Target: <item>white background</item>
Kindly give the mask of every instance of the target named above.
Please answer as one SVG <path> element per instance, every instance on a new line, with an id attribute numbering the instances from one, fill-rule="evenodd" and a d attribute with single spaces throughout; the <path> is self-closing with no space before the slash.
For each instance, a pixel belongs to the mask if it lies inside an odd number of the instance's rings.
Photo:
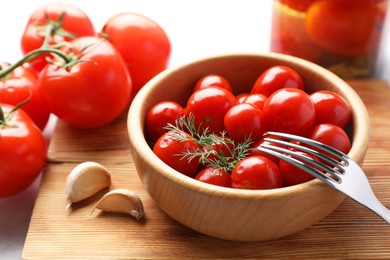
<path id="1" fill-rule="evenodd" d="M 78 0 L 64 0 L 60 2 L 73 4 L 83 10 L 90 18 L 98 32 L 110 17 L 121 12 L 130 11 L 142 14 L 152 19 L 162 26 L 168 35 L 172 44 L 171 67 L 206 56 L 220 54 L 238 52 L 265 52 L 269 50 L 270 25 L 272 10 L 272 0 L 203 0 L 191 1 L 157 0 L 129 0 L 125 1 L 113 0 L 108 1 Z M 21 259 L 22 250 L 39 184 L 39 177 L 30 188 L 20 194 L 6 199 L 0 199 L 0 259 Z M 0 12 L 0 60 L 13 63 L 21 57 L 20 44 L 20 39 L 28 18 L 33 11 L 44 4 L 57 1 L 32 0 L 13 0 L 1 5 Z M 387 48 L 382 56 L 385 63 L 382 67 L 385 78 L 390 79 L 390 69 L 384 57 L 389 57 L 390 48 Z M 50 127 L 45 133 L 50 136 Z"/>

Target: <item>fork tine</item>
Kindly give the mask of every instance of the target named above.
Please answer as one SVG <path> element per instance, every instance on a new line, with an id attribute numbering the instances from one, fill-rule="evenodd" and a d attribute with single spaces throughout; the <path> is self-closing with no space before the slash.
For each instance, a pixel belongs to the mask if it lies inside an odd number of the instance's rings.
<path id="1" fill-rule="evenodd" d="M 335 170 L 323 163 L 285 148 L 275 146 L 271 144 L 263 143 L 258 149 L 263 152 L 270 154 L 295 166 L 303 170 L 329 184 L 332 182 L 340 183 L 341 179 L 335 171 Z M 333 177 L 331 177 L 315 168 L 319 168 L 330 174 Z"/>
<path id="2" fill-rule="evenodd" d="M 311 149 L 311 148 L 285 141 L 267 137 L 263 139 L 269 143 L 274 143 L 282 145 L 285 147 L 292 148 L 300 151 L 305 152 L 314 156 L 321 159 L 323 161 L 327 162 L 328 164 L 338 168 L 339 169 L 341 174 L 345 173 L 343 167 L 342 169 L 342 164 L 338 161 L 315 150 Z M 285 153 L 292 155 L 291 152 L 286 151 Z"/>
<path id="3" fill-rule="evenodd" d="M 273 136 L 290 139 L 291 140 L 297 141 L 316 148 L 321 150 L 322 151 L 330 154 L 341 160 L 345 163 L 348 164 L 348 156 L 342 152 L 330 146 L 311 139 L 300 136 L 285 133 L 275 132 L 267 132 L 266 135 L 269 136 Z"/>

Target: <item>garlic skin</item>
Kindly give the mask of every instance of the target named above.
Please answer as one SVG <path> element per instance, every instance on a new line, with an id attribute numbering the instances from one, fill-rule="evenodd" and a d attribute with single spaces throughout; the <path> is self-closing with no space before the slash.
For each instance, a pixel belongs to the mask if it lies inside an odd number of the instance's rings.
<path id="1" fill-rule="evenodd" d="M 81 163 L 72 169 L 72 170 L 68 175 L 66 181 L 66 198 L 68 202 L 67 207 L 68 209 L 72 203 L 78 202 L 90 197 L 95 194 L 99 191 L 111 185 L 111 173 L 104 167 L 98 163 L 89 161 Z"/>
<path id="2" fill-rule="evenodd" d="M 141 219 L 144 215 L 144 210 L 142 202 L 138 195 L 134 191 L 126 189 L 116 189 L 109 192 L 102 197 L 96 204 L 93 210 L 98 209 L 108 212 L 128 214 L 134 217 L 137 221 Z"/>

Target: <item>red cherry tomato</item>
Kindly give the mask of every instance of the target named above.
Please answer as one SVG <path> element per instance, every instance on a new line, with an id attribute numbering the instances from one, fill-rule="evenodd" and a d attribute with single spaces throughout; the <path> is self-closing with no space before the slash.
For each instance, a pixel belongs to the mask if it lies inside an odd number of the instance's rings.
<path id="1" fill-rule="evenodd" d="M 52 32 L 49 44 L 57 44 L 66 41 L 70 41 L 77 37 L 86 36 L 95 36 L 95 31 L 93 25 L 88 16 L 81 10 L 73 5 L 61 3 L 49 3 L 39 8 L 31 14 L 24 31 L 21 40 L 21 48 L 24 55 L 31 51 L 40 48 L 44 42 L 45 36 L 45 30 L 49 23 L 54 24 L 58 27 Z M 40 72 L 47 63 L 46 58 L 49 55 L 41 55 L 29 62 L 32 67 L 36 72 Z M 59 21 L 62 13 L 64 13 L 62 23 Z"/>
<path id="2" fill-rule="evenodd" d="M 44 129 L 49 119 L 50 113 L 46 103 L 42 97 L 38 84 L 38 78 L 35 73 L 22 66 L 19 66 L 3 79 L 0 79 L 0 103 L 4 103 L 16 106 L 20 103 L 30 98 L 29 100 L 22 108 L 31 118 L 38 127 L 42 130 Z M 6 68 L 10 65 L 0 62 L 1 70 Z"/>
<path id="3" fill-rule="evenodd" d="M 293 88 L 284 88 L 271 95 L 265 103 L 263 111 L 267 126 L 269 130 L 300 135 L 304 135 L 312 129 L 315 121 L 315 108 L 313 103 L 308 94 L 299 89 Z"/>
<path id="4" fill-rule="evenodd" d="M 251 92 L 252 94 L 257 93 L 262 94 L 266 96 L 270 96 L 272 94 L 276 91 L 283 88 L 297 88 L 303 90 L 304 88 L 304 84 L 302 79 L 300 75 L 294 70 L 288 67 L 284 66 L 273 66 L 262 73 L 257 79 L 253 87 Z"/>
<path id="5" fill-rule="evenodd" d="M 47 149 L 46 142 L 39 128 L 33 122 L 29 116 L 22 110 L 18 109 L 7 123 L 11 126 L 6 126 L 0 123 L 0 129 L 1 133 L 0 138 L 0 197 L 5 197 L 17 194 L 27 188 L 36 178 L 42 170 L 46 162 L 46 153 Z M 2 106 L 5 118 L 13 108 L 13 106 L 7 105 Z M 4 117 L 0 116 L 0 121 L 4 121 Z"/>
<path id="6" fill-rule="evenodd" d="M 293 165 L 282 160 L 280 160 L 279 163 L 279 168 L 282 174 L 283 178 L 283 186 L 290 186 L 295 185 L 306 182 L 315 178 L 315 177 Z M 309 154 L 303 152 L 297 151 L 295 151 L 295 153 L 308 157 L 314 160 L 319 161 L 317 158 Z"/>
<path id="7" fill-rule="evenodd" d="M 172 132 L 167 132 L 160 137 L 155 144 L 153 148 L 153 152 L 165 163 L 177 171 L 187 176 L 194 177 L 197 173 L 200 165 L 198 160 L 194 159 L 190 160 L 189 158 L 182 158 L 183 154 L 189 152 L 193 153 L 200 150 L 199 144 L 193 141 L 190 135 L 183 133 L 179 133 L 183 139 L 187 139 L 187 141 L 178 140 L 172 137 Z"/>
<path id="8" fill-rule="evenodd" d="M 154 21 L 147 17 L 134 13 L 125 12 L 111 17 L 105 24 L 102 31 L 108 38 L 108 39 L 119 51 L 125 60 L 133 82 L 133 94 L 137 93 L 142 87 L 147 82 L 153 77 L 162 71 L 167 68 L 171 52 L 171 46 L 169 38 L 163 29 Z"/>
<path id="9" fill-rule="evenodd" d="M 306 20 L 306 29 L 310 39 L 318 45 L 327 50 L 336 54 L 347 56 L 355 56 L 364 54 L 370 51 L 378 49 L 385 18 L 385 13 L 376 6 L 374 2 L 368 1 L 336 1 L 317 1 L 312 4 L 307 11 Z"/>
<path id="10" fill-rule="evenodd" d="M 350 139 L 349 138 L 347 134 L 343 129 L 338 126 L 331 124 L 319 124 L 321 125 L 316 125 L 312 130 L 308 136 L 308 138 L 324 143 L 346 154 L 348 153 L 351 147 Z"/>
<path id="11" fill-rule="evenodd" d="M 230 173 L 222 169 L 219 169 L 211 167 L 207 167 L 199 172 L 195 177 L 195 179 L 203 182 L 223 187 L 231 187 L 231 180 Z"/>
<path id="12" fill-rule="evenodd" d="M 233 90 L 228 80 L 222 76 L 221 75 L 213 74 L 207 74 L 199 79 L 196 83 L 194 89 L 194 91 L 198 90 L 202 88 L 206 88 L 212 86 L 220 87 L 232 92 Z"/>
<path id="13" fill-rule="evenodd" d="M 247 139 L 249 139 L 254 142 L 260 139 L 263 135 L 265 128 L 265 124 L 262 111 L 256 106 L 248 103 L 242 103 L 236 105 L 229 109 L 225 115 L 224 120 L 224 125 L 227 132 L 230 138 L 237 142 L 242 142 Z"/>
<path id="14" fill-rule="evenodd" d="M 266 102 L 267 98 L 268 97 L 262 94 L 258 94 L 258 93 L 256 94 L 251 94 L 245 97 L 240 103 L 247 103 L 252 104 L 259 108 L 259 109 L 263 110 L 265 102 Z"/>
<path id="15" fill-rule="evenodd" d="M 322 90 L 324 91 L 318 91 L 310 95 L 315 107 L 316 113 L 316 124 L 329 123 L 337 125 L 342 128 L 346 126 L 351 116 L 351 109 L 349 105 L 343 97 L 336 93 L 332 91 Z"/>
<path id="16" fill-rule="evenodd" d="M 282 187 L 282 176 L 278 167 L 273 161 L 265 157 L 259 156 L 249 156 L 238 162 L 231 174 L 232 184 L 232 188 L 249 189 L 269 189 L 278 188 Z"/>
<path id="17" fill-rule="evenodd" d="M 42 70 L 39 81 L 41 92 L 52 112 L 59 118 L 75 127 L 88 128 L 98 127 L 106 125 L 114 120 L 127 108 L 130 101 L 131 91 L 132 86 L 130 77 L 123 59 L 119 53 L 110 42 L 100 38 L 92 37 L 83 37 L 73 40 L 63 51 L 68 54 L 70 47 L 76 54 L 80 54 L 80 59 L 85 61 L 74 65 L 69 69 L 52 64 L 49 64 Z M 80 53 L 86 46 L 87 48 L 84 52 Z"/>
<path id="18" fill-rule="evenodd" d="M 235 96 L 230 92 L 225 89 L 218 87 L 209 87 L 194 92 L 190 97 L 187 102 L 186 109 L 186 115 L 188 116 L 192 114 L 194 116 L 196 128 L 200 127 L 204 129 L 206 128 L 210 131 L 217 134 L 221 133 L 224 129 L 224 118 L 227 111 L 237 103 Z"/>
<path id="19" fill-rule="evenodd" d="M 145 125 L 148 136 L 153 143 L 162 135 L 167 132 L 166 126 L 169 124 L 175 125 L 176 120 L 181 116 L 184 115 L 184 108 L 179 104 L 175 102 L 171 101 L 165 101 L 158 103 L 153 106 L 149 109 L 145 121 L 146 119 Z"/>

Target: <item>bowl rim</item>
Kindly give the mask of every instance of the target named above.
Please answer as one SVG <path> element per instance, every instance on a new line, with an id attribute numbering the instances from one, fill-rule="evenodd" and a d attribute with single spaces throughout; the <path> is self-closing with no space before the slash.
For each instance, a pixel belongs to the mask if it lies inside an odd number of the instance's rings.
<path id="1" fill-rule="evenodd" d="M 221 187 L 201 182 L 185 175 L 175 170 L 166 164 L 157 157 L 149 146 L 144 135 L 144 119 L 139 112 L 142 108 L 144 99 L 151 95 L 154 85 L 180 71 L 185 70 L 197 63 L 201 63 L 216 59 L 231 59 L 244 56 L 279 60 L 283 62 L 296 63 L 301 67 L 316 72 L 331 81 L 336 83 L 348 98 L 348 101 L 353 109 L 352 119 L 356 122 L 366 122 L 366 124 L 361 124 L 352 134 L 353 143 L 348 155 L 355 160 L 363 161 L 369 143 L 370 127 L 370 121 L 367 109 L 357 93 L 342 79 L 328 70 L 318 65 L 306 60 L 288 55 L 276 53 L 268 52 L 266 53 L 234 53 L 230 54 L 209 56 L 167 69 L 157 75 L 144 85 L 134 98 L 129 110 L 127 120 L 127 125 L 132 151 L 134 148 L 137 152 L 153 170 L 157 172 L 169 181 L 177 183 L 188 189 L 212 196 L 216 195 L 232 199 L 236 198 L 245 199 L 260 199 L 282 196 L 294 196 L 294 194 L 305 192 L 311 192 L 318 189 L 331 188 L 318 179 L 314 179 L 310 181 L 296 185 L 274 189 L 264 190 L 249 190 Z"/>

